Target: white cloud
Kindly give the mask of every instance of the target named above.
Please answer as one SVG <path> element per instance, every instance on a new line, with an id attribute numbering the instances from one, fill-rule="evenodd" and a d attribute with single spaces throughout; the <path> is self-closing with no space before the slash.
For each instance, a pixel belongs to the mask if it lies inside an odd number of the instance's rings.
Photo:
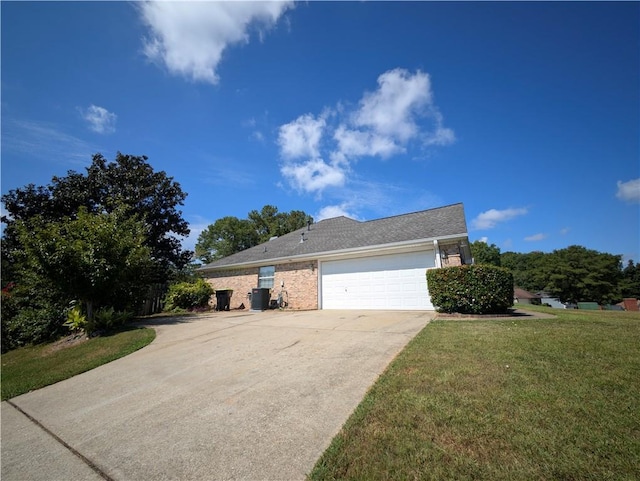
<path id="1" fill-rule="evenodd" d="M 484 236 L 478 239 L 479 242 L 484 242 L 482 243 L 488 244 L 488 237 Z"/>
<path id="2" fill-rule="evenodd" d="M 481 213 L 472 221 L 472 228 L 477 229 L 490 229 L 495 227 L 499 223 L 507 221 L 519 216 L 527 214 L 527 208 L 512 208 L 503 210 L 491 209 Z"/>
<path id="3" fill-rule="evenodd" d="M 617 181 L 617 190 L 616 197 L 624 201 L 632 203 L 640 203 L 640 178 L 625 182 Z"/>
<path id="4" fill-rule="evenodd" d="M 115 126 L 117 118 L 117 115 L 102 107 L 91 104 L 86 110 L 81 110 L 82 116 L 89 124 L 89 128 L 93 131 L 102 134 L 107 134 L 115 132 Z"/>
<path id="5" fill-rule="evenodd" d="M 320 156 L 319 148 L 321 139 L 327 122 L 322 118 L 315 118 L 310 114 L 306 114 L 287 124 L 282 125 L 279 130 L 278 144 L 280 148 L 281 155 L 288 159 L 294 159 L 308 157 L 314 159 Z"/>
<path id="6" fill-rule="evenodd" d="M 295 188 L 301 191 L 314 192 L 320 192 L 329 187 L 341 187 L 345 181 L 345 171 L 342 167 L 332 164 L 328 164 L 321 159 L 312 159 L 301 163 L 288 163 L 282 166 L 281 171 L 283 174 Z"/>
<path id="7" fill-rule="evenodd" d="M 419 71 L 413 73 L 399 68 L 382 73 L 378 78 L 376 91 L 364 93 L 356 108 L 350 109 L 339 101 L 333 109 L 326 109 L 318 118 L 311 114 L 302 115 L 293 121 L 280 127 L 278 141 L 281 156 L 284 160 L 280 170 L 298 190 L 319 193 L 326 187 L 344 185 L 354 162 L 363 157 L 376 157 L 387 159 L 395 155 L 406 153 L 412 142 L 424 145 L 446 145 L 455 141 L 455 135 L 452 130 L 444 127 L 442 116 L 433 103 L 429 75 Z M 296 159 L 305 159 L 305 162 L 291 163 Z"/>
<path id="8" fill-rule="evenodd" d="M 570 232 L 570 228 L 569 227 L 565 227 L 560 230 L 560 234 L 564 236 L 565 235 L 569 233 Z"/>
<path id="9" fill-rule="evenodd" d="M 544 240 L 546 237 L 547 239 L 547 234 L 542 233 L 538 233 L 530 236 L 525 237 L 524 240 L 532 242 Z"/>
<path id="10" fill-rule="evenodd" d="M 387 158 L 395 154 L 401 153 L 406 150 L 395 143 L 393 139 L 368 131 L 350 130 L 342 125 L 335 130 L 334 137 L 338 145 L 338 150 L 332 154 L 334 157 L 344 159 L 365 156 L 379 156 L 383 158 Z"/>
<path id="11" fill-rule="evenodd" d="M 264 30 L 273 27 L 285 11 L 294 5 L 292 1 L 259 1 L 255 2 L 233 1 L 201 2 L 183 2 L 145 1 L 138 6 L 142 20 L 149 29 L 149 36 L 144 39 L 144 52 L 147 57 L 164 65 L 170 73 L 182 76 L 192 80 L 216 84 L 219 80 L 217 69 L 226 48 L 231 45 L 249 43 L 249 28 L 257 26 L 260 40 L 264 39 Z"/>
<path id="12" fill-rule="evenodd" d="M 353 122 L 355 126 L 369 128 L 378 134 L 404 142 L 416 136 L 418 129 L 415 120 L 416 115 L 424 112 L 431 103 L 432 98 L 429 75 L 419 71 L 412 75 L 405 69 L 395 69 L 386 72 L 378 77 L 378 89 L 374 92 L 365 94 L 360 102 L 360 109 L 353 115 Z"/>
<path id="13" fill-rule="evenodd" d="M 333 218 L 343 216 L 356 220 L 359 218 L 356 215 L 349 211 L 350 207 L 349 203 L 345 202 L 338 205 L 331 205 L 323 207 L 314 218 L 315 221 L 318 222 L 325 219 Z"/>
<path id="14" fill-rule="evenodd" d="M 442 123 L 443 123 L 442 117 L 439 112 L 435 112 L 434 115 L 435 123 L 435 127 L 434 131 L 426 134 L 424 140 L 425 145 L 438 145 L 443 146 L 451 144 L 455 142 L 455 135 L 454 131 L 448 128 L 443 127 Z"/>

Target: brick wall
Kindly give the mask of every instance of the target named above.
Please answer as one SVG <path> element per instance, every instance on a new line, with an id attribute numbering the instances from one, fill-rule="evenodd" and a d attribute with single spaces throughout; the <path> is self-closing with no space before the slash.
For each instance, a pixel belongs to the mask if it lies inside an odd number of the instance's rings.
<path id="1" fill-rule="evenodd" d="M 274 286 L 271 291 L 271 299 L 276 299 L 282 288 L 281 285 L 284 281 L 284 289 L 288 294 L 288 308 L 296 310 L 318 309 L 318 276 L 317 261 L 308 261 L 275 265 Z M 242 303 L 247 309 L 251 307 L 251 302 L 247 295 L 252 289 L 258 287 L 258 267 L 228 271 L 210 272 L 205 275 L 205 279 L 211 284 L 214 289 L 233 289 L 230 305 L 231 309 L 238 309 Z M 215 294 L 210 301 L 211 306 L 215 304 Z"/>
<path id="2" fill-rule="evenodd" d="M 289 307 L 292 309 L 318 309 L 318 270 L 316 261 L 308 261 L 306 262 L 301 262 L 278 265 L 276 267 L 274 289 L 272 296 L 275 299 L 280 291 L 282 281 L 284 281 L 284 288 L 288 294 Z"/>
<path id="3" fill-rule="evenodd" d="M 230 305 L 231 309 L 239 308 L 242 303 L 246 309 L 250 308 L 251 304 L 250 300 L 247 296 L 251 289 L 257 287 L 258 277 L 258 268 L 250 268 L 248 269 L 241 269 L 233 271 L 226 271 L 214 272 L 205 274 L 205 279 L 215 290 L 228 289 L 233 289 Z M 210 305 L 215 305 L 216 298 L 214 294 L 210 300 Z"/>

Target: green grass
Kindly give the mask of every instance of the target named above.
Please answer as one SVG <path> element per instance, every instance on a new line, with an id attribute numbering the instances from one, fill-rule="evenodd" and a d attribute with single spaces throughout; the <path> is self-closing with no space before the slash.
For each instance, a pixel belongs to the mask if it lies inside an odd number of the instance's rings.
<path id="1" fill-rule="evenodd" d="M 54 350 L 51 344 L 20 348 L 1 355 L 2 375 L 1 391 L 3 400 L 61 381 L 127 355 L 149 344 L 155 337 L 154 329 L 138 328 L 131 328 L 108 335 L 94 338 L 73 346 Z"/>
<path id="2" fill-rule="evenodd" d="M 630 480 L 640 479 L 640 314 L 614 311 L 565 311 L 537 308 L 558 315 L 556 319 L 482 320 L 432 321 L 392 363 L 371 389 L 316 465 L 308 479 L 409 480 Z"/>

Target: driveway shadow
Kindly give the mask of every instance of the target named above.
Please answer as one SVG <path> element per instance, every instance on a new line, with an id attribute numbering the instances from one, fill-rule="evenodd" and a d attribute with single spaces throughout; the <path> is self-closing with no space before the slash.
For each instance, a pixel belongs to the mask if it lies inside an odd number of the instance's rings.
<path id="1" fill-rule="evenodd" d="M 193 313 L 187 313 L 189 314 L 171 315 L 162 315 L 150 317 L 137 318 L 135 322 L 131 323 L 132 326 L 137 326 L 141 327 L 151 326 L 170 325 L 185 324 L 195 322 L 203 316 Z"/>
<path id="2" fill-rule="evenodd" d="M 483 315 L 473 314 L 445 313 L 437 313 L 435 319 L 438 320 L 462 320 L 485 319 L 494 319 L 503 320 L 527 318 L 536 319 L 546 319 L 555 318 L 555 315 L 536 311 L 529 311 L 522 309 L 509 309 L 507 313 L 499 314 L 487 314 Z"/>

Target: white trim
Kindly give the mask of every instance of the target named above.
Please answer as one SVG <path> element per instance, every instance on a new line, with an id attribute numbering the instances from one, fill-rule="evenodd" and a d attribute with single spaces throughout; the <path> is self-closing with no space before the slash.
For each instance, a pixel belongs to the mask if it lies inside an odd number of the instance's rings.
<path id="1" fill-rule="evenodd" d="M 436 268 L 442 268 L 441 255 L 438 241 L 437 238 L 434 242 L 435 256 L 435 260 Z"/>
<path id="2" fill-rule="evenodd" d="M 312 260 L 337 260 L 344 257 L 355 257 L 396 253 L 418 251 L 428 247 L 432 249 L 435 243 L 439 241 L 466 238 L 468 237 L 467 233 L 432 238 L 406 241 L 340 250 L 320 252 L 300 255 L 266 259 L 226 265 L 221 266 L 207 267 L 205 266 L 197 270 L 204 272 L 233 270 L 240 268 L 258 267 L 268 265 L 275 265 L 293 262 L 298 262 Z"/>
<path id="3" fill-rule="evenodd" d="M 317 278 L 316 282 L 317 294 L 317 307 L 320 311 L 323 307 L 322 306 L 323 302 L 322 297 L 322 278 L 323 262 L 318 259 Z"/>

